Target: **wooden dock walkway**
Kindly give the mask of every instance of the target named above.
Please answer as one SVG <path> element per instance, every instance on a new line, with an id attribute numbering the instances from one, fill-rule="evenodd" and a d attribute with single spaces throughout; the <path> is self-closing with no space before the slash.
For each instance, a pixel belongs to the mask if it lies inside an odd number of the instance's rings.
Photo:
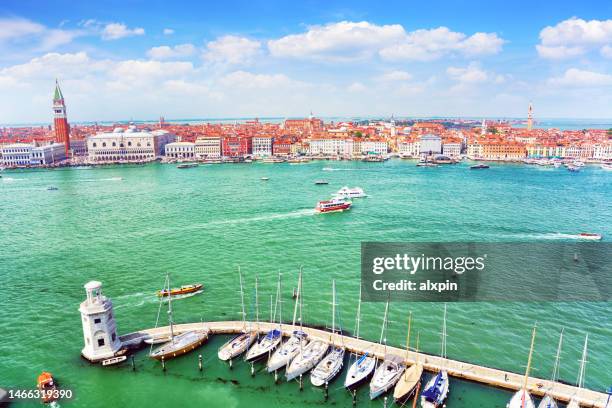
<path id="1" fill-rule="evenodd" d="M 437 372 L 442 368 L 446 369 L 451 376 L 510 390 L 519 390 L 522 386 L 525 375 L 450 359 L 444 359 L 440 357 L 422 353 L 418 353 L 418 360 L 423 364 L 425 369 L 431 372 Z M 576 397 L 582 407 L 606 408 L 608 395 L 604 393 L 538 378 L 530 377 L 527 384 L 528 389 L 531 394 L 537 396 L 543 396 L 546 392 L 561 402 L 568 402 L 571 398 Z M 334 334 L 324 330 L 304 326 L 302 329 L 309 337 L 344 345 L 348 351 L 362 353 L 367 352 L 383 359 L 385 347 L 377 343 L 344 335 Z M 241 332 L 245 327 L 243 321 L 219 321 L 213 322 L 178 324 L 174 325 L 175 335 L 187 331 L 208 328 L 212 334 L 233 334 Z M 141 344 L 145 338 L 169 335 L 170 330 L 169 326 L 165 326 L 131 333 L 120 337 L 123 344 L 135 346 Z M 248 330 L 257 330 L 261 332 L 266 332 L 278 327 L 278 323 L 259 322 L 261 323 L 247 322 Z M 406 350 L 398 347 L 387 346 L 385 352 L 405 357 Z M 288 336 L 295 330 L 300 330 L 300 326 L 287 324 L 282 324 L 283 335 Z M 414 363 L 417 356 L 416 352 L 409 352 L 407 361 L 409 365 Z"/>

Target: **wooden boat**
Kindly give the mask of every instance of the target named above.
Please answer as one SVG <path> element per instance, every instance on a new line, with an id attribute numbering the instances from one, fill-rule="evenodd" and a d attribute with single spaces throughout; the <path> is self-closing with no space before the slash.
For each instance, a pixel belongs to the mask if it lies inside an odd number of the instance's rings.
<path id="1" fill-rule="evenodd" d="M 306 333 L 301 330 L 296 330 L 288 340 L 280 345 L 268 360 L 266 366 L 268 372 L 273 372 L 289 364 L 308 344 L 308 337 Z M 302 279 L 302 268 L 300 268 L 297 291 L 295 297 L 295 301 L 292 325 L 295 326 L 298 315 L 297 314 L 298 306 L 300 311 L 299 316 L 300 327 L 302 327 L 302 299 L 301 295 Z"/>
<path id="2" fill-rule="evenodd" d="M 376 367 L 376 359 L 367 352 L 362 355 L 356 354 L 352 354 L 355 360 L 348 369 L 344 384 L 345 388 L 352 389 L 359 385 L 370 377 Z M 355 327 L 355 338 L 359 339 L 360 323 L 361 299 L 361 288 L 360 287 Z"/>
<path id="3" fill-rule="evenodd" d="M 318 363 L 311 373 L 311 383 L 315 386 L 321 386 L 329 383 L 339 374 L 342 369 L 344 360 L 345 350 L 344 346 L 334 345 L 333 340 L 331 350 L 319 363 Z M 332 337 L 336 334 L 335 320 L 336 314 L 336 300 L 335 279 L 332 282 Z M 341 329 L 339 331 L 341 334 Z"/>
<path id="4" fill-rule="evenodd" d="M 102 366 L 107 366 L 114 365 L 118 364 L 127 360 L 127 356 L 123 355 L 124 356 L 111 357 L 113 358 L 106 359 L 102 361 Z"/>
<path id="5" fill-rule="evenodd" d="M 531 396 L 527 390 L 527 382 L 529 378 L 529 371 L 530 371 L 536 331 L 536 327 L 534 327 L 532 333 L 531 343 L 528 360 L 526 371 L 522 388 L 514 394 L 510 401 L 506 407 L 509 408 L 536 408 L 534 403 Z"/>
<path id="6" fill-rule="evenodd" d="M 167 289 L 165 288 L 157 292 L 157 296 L 161 297 L 174 296 L 193 293 L 198 291 L 203 288 L 203 284 L 197 283 L 196 284 L 184 285 L 178 288 Z"/>
<path id="7" fill-rule="evenodd" d="M 419 383 L 423 372 L 423 365 L 416 361 L 414 362 L 416 363 L 405 369 L 404 373 L 398 381 L 395 387 L 393 395 L 395 401 L 398 403 L 405 401 L 415 393 L 417 384 Z M 412 313 L 409 314 L 408 331 L 406 345 L 406 360 L 408 360 L 409 349 L 410 345 L 411 317 Z M 416 351 L 418 354 L 418 345 Z"/>
<path id="8" fill-rule="evenodd" d="M 57 400 L 59 396 L 58 393 L 58 386 L 50 372 L 42 372 L 37 379 L 37 387 L 40 392 L 42 403 L 51 403 Z"/>
<path id="9" fill-rule="evenodd" d="M 194 330 L 175 335 L 174 328 L 172 305 L 172 294 L 170 288 L 170 278 L 168 274 L 162 291 L 168 291 L 168 316 L 170 329 L 169 340 L 157 348 L 151 350 L 149 357 L 158 360 L 168 360 L 180 356 L 189 352 L 202 345 L 209 337 L 209 329 Z M 160 309 L 163 303 L 160 300 Z M 161 339 L 165 336 L 160 336 L 157 338 Z"/>
<path id="10" fill-rule="evenodd" d="M 171 340 L 151 352 L 149 357 L 159 360 L 163 359 L 168 360 L 185 354 L 201 346 L 208 338 L 209 334 L 209 330 L 196 330 L 194 331 L 189 331 L 178 335 L 174 335 Z"/>
<path id="11" fill-rule="evenodd" d="M 244 301 L 244 293 L 242 277 L 240 270 L 240 267 L 238 267 L 240 285 L 241 305 L 244 327 L 244 333 L 235 336 L 218 349 L 218 358 L 223 361 L 228 361 L 244 353 L 253 343 L 257 337 L 257 332 L 247 329 L 245 304 Z"/>
<path id="12" fill-rule="evenodd" d="M 424 408 L 436 408 L 442 406 L 447 397 L 449 390 L 449 382 L 447 370 L 443 369 L 438 372 L 438 374 L 430 379 L 426 385 L 421 395 L 421 406 Z M 442 346 L 440 356 L 444 359 L 446 359 L 446 323 L 447 307 L 445 303 L 444 309 L 442 333 Z"/>

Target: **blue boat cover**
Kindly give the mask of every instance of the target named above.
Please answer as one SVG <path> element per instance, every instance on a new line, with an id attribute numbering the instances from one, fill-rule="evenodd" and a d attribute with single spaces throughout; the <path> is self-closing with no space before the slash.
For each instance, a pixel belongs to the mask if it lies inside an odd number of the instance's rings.
<path id="1" fill-rule="evenodd" d="M 427 388 L 423 391 L 422 395 L 427 400 L 431 402 L 442 402 L 438 400 L 441 396 L 441 389 L 444 382 L 441 371 L 439 372 L 436 377 L 434 382 L 431 387 Z"/>

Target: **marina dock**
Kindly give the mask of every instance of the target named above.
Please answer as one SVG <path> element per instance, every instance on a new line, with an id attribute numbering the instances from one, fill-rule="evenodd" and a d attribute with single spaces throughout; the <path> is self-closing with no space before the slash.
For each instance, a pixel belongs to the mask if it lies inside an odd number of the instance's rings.
<path id="1" fill-rule="evenodd" d="M 408 355 L 407 364 L 414 364 L 418 355 L 418 361 L 422 363 L 427 371 L 436 372 L 443 368 L 447 370 L 449 375 L 454 377 L 514 391 L 519 390 L 523 384 L 525 375 L 469 363 L 411 351 Z M 546 393 L 563 402 L 567 402 L 572 398 L 576 398 L 581 407 L 590 407 L 605 408 L 608 397 L 606 393 L 599 392 L 570 385 L 539 378 L 530 377 L 527 382 L 527 389 L 533 395 L 541 397 Z M 386 346 L 370 341 L 339 334 L 333 334 L 325 330 L 303 326 L 287 324 L 282 324 L 282 331 L 284 336 L 290 336 L 294 330 L 302 330 L 312 339 L 317 339 L 336 344 L 342 344 L 350 352 L 362 353 L 367 352 L 374 355 L 381 360 L 386 353 L 406 356 L 405 348 Z M 174 334 L 195 330 L 208 329 L 211 334 L 236 334 L 242 332 L 245 328 L 245 323 L 241 321 L 219 321 L 213 322 L 174 324 Z M 133 347 L 142 346 L 146 338 L 170 335 L 170 326 L 156 328 L 143 330 L 125 335 L 119 338 L 124 346 Z M 260 322 L 246 322 L 248 330 L 256 330 L 263 333 L 278 328 L 278 323 Z"/>

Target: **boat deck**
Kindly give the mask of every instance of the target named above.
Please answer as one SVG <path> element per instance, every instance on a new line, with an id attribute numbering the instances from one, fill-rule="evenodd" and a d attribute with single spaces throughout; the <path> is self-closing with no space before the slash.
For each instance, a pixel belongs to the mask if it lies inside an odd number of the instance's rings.
<path id="1" fill-rule="evenodd" d="M 421 353 L 418 353 L 418 359 L 424 366 L 425 370 L 436 372 L 443 368 L 447 370 L 450 376 L 510 390 L 517 390 L 521 388 L 524 380 L 524 374 L 515 373 L 507 371 Z M 605 408 L 608 395 L 604 393 L 538 378 L 530 377 L 527 384 L 527 388 L 532 395 L 541 396 L 548 393 L 559 401 L 566 402 L 575 396 L 582 407 L 590 407 Z M 381 345 L 374 342 L 344 335 L 336 334 L 323 330 L 304 326 L 301 330 L 308 334 L 309 338 L 313 338 L 336 344 L 343 344 L 348 351 L 360 353 L 368 352 L 381 359 L 384 355 L 386 349 Z M 234 334 L 240 332 L 244 329 L 244 323 L 240 321 L 218 321 L 212 322 L 178 324 L 174 325 L 174 333 L 178 334 L 187 331 L 208 328 L 212 334 Z M 169 326 L 135 332 L 119 337 L 125 346 L 136 346 L 143 342 L 145 338 L 152 336 L 169 335 Z M 249 329 L 267 332 L 278 327 L 278 324 L 262 322 L 260 323 L 246 322 Z M 301 329 L 298 325 L 283 324 L 282 329 L 284 335 L 289 336 L 295 330 Z M 406 350 L 401 348 L 386 346 L 387 353 L 405 356 Z M 408 364 L 414 363 L 417 353 L 411 351 L 408 355 Z"/>

